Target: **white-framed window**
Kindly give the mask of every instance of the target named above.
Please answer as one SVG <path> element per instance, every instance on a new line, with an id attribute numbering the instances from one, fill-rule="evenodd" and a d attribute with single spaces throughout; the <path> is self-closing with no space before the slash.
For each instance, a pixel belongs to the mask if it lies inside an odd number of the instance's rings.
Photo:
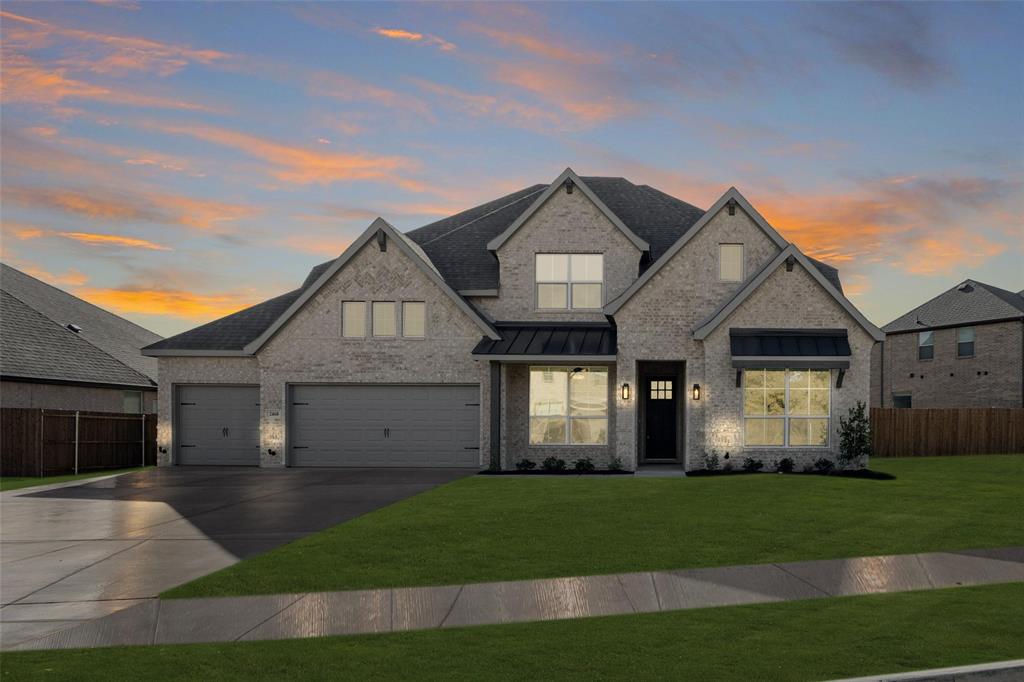
<path id="1" fill-rule="evenodd" d="M 425 302 L 420 302 L 406 301 L 402 303 L 402 331 L 403 337 L 412 338 L 425 338 L 425 325 L 426 321 L 425 312 Z"/>
<path id="2" fill-rule="evenodd" d="M 957 358 L 966 358 L 973 357 L 975 353 L 975 327 L 964 327 L 956 329 L 957 345 Z"/>
<path id="3" fill-rule="evenodd" d="M 362 301 L 346 301 L 342 303 L 342 336 L 348 338 L 364 338 L 366 335 L 366 303 Z"/>
<path id="4" fill-rule="evenodd" d="M 396 336 L 396 304 L 392 301 L 374 301 L 372 304 L 372 335 L 375 337 L 392 337 Z"/>
<path id="5" fill-rule="evenodd" d="M 536 254 L 535 265 L 536 307 L 541 310 L 560 310 L 577 309 L 596 310 L 603 307 L 603 254 Z"/>
<path id="6" fill-rule="evenodd" d="M 743 281 L 744 275 L 744 244 L 738 244 L 724 243 L 719 245 L 718 272 L 719 281 L 726 282 L 739 282 Z"/>
<path id="7" fill-rule="evenodd" d="M 604 367 L 556 367 L 536 366 L 530 368 L 529 409 L 529 444 L 534 445 L 603 445 L 607 443 L 608 420 L 608 370 Z"/>
<path id="8" fill-rule="evenodd" d="M 830 408 L 831 374 L 830 370 L 794 370 L 748 369 L 743 372 L 744 400 L 744 429 L 746 446 L 791 447 L 828 447 L 830 432 Z"/>
<path id="9" fill-rule="evenodd" d="M 930 360 L 934 358 L 934 331 L 924 331 L 919 333 L 918 338 L 918 356 L 919 360 Z"/>
<path id="10" fill-rule="evenodd" d="M 141 414 L 143 411 L 143 399 L 141 391 L 124 391 L 122 398 L 122 412 L 128 414 Z"/>

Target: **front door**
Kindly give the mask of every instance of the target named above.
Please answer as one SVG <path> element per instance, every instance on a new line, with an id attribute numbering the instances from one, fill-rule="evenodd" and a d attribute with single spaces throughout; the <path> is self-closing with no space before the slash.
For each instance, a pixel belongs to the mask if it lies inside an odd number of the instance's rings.
<path id="1" fill-rule="evenodd" d="M 644 456 L 645 460 L 660 459 L 677 459 L 677 405 L 678 395 L 677 376 L 649 376 L 646 380 L 644 389 L 645 411 L 645 447 Z"/>

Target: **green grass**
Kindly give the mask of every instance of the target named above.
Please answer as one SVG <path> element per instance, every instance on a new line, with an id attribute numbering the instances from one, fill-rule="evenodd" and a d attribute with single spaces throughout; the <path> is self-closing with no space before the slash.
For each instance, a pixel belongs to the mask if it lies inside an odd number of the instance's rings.
<path id="1" fill-rule="evenodd" d="M 209 679 L 214 680 L 283 679 L 434 679 L 457 680 L 500 679 L 581 679 L 816 680 L 1024 658 L 1024 583 L 889 594 L 553 622 L 490 626 L 453 630 L 283 641 L 31 652 L 5 654 L 2 669 L 3 680 Z"/>
<path id="2" fill-rule="evenodd" d="M 127 473 L 141 470 L 145 467 L 134 467 L 136 468 L 113 469 L 86 472 L 86 473 L 39 477 L 0 477 L 0 491 L 14 490 L 29 487 L 74 481 L 116 474 Z"/>
<path id="3" fill-rule="evenodd" d="M 165 597 L 219 596 L 459 583 L 815 559 L 1024 544 L 1024 525 L 1012 510 L 1024 509 L 1024 456 L 980 456 L 875 460 L 871 468 L 896 476 L 893 481 L 775 474 L 693 478 L 521 478 L 477 476 L 452 483 L 254 557 L 165 593 Z"/>

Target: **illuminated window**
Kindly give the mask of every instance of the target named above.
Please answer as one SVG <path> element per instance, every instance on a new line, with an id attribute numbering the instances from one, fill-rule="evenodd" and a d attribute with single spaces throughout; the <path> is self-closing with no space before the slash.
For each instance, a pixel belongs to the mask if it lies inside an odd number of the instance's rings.
<path id="1" fill-rule="evenodd" d="M 744 371 L 744 411 L 745 445 L 750 446 L 798 446 L 827 447 L 830 429 L 830 370 L 773 370 L 751 369 Z"/>

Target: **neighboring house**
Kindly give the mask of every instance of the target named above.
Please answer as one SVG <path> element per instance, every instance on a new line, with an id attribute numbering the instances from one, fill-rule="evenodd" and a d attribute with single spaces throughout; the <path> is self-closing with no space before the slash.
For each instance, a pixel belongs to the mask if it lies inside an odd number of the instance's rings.
<path id="1" fill-rule="evenodd" d="M 569 169 L 549 185 L 536 185 L 404 234 L 378 218 L 339 258 L 313 268 L 299 289 L 143 349 L 160 360 L 161 391 L 159 436 L 162 464 L 247 464 L 267 466 L 455 466 L 512 468 L 519 459 L 588 458 L 603 467 L 617 457 L 627 469 L 655 461 L 702 469 L 706 451 L 773 461 L 787 455 L 801 463 L 836 455 L 838 418 L 869 395 L 871 348 L 883 335 L 843 296 L 836 269 L 809 258 L 778 234 L 734 188 L 729 190 L 706 212 L 654 189 L 619 178 L 579 177 Z"/>
<path id="2" fill-rule="evenodd" d="M 873 358 L 872 401 L 873 406 L 904 408 L 1024 407 L 1024 292 L 1017 293 L 972 280 L 966 280 L 884 326 L 885 341 L 876 348 Z"/>
<path id="3" fill-rule="evenodd" d="M 160 340 L 161 336 L 4 264 L 0 264 L 0 406 L 9 407 L 132 413 L 156 411 L 158 362 L 139 353 L 142 347 Z"/>

